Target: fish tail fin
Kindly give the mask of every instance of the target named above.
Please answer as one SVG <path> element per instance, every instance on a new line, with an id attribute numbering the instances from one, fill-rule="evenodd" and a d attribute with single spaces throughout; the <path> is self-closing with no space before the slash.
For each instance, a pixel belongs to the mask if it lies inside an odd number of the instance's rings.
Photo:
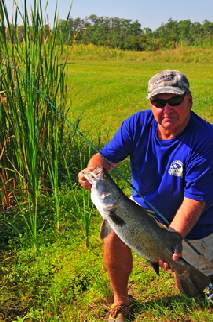
<path id="1" fill-rule="evenodd" d="M 178 275 L 177 273 L 177 276 L 179 279 L 182 290 L 188 297 L 195 297 L 202 294 L 203 290 L 210 284 L 210 278 L 205 275 L 201 272 L 192 266 L 190 265 L 187 270 L 185 270 L 182 274 Z"/>

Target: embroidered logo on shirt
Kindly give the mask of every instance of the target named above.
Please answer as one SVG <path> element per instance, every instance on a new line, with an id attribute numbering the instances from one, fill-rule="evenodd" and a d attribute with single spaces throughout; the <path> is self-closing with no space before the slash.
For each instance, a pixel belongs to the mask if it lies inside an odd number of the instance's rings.
<path id="1" fill-rule="evenodd" d="M 171 175 L 182 177 L 183 177 L 183 163 L 181 161 L 177 160 L 178 161 L 173 161 L 170 166 L 168 173 Z"/>

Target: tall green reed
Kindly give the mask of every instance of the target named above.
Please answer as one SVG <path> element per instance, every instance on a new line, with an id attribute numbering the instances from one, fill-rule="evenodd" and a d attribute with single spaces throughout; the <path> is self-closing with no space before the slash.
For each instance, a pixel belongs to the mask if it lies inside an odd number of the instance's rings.
<path id="1" fill-rule="evenodd" d="M 61 154 L 63 158 L 63 162 L 67 171 L 66 172 L 66 178 L 69 182 L 70 188 L 70 203 L 72 211 L 74 218 L 80 222 L 81 229 L 84 237 L 85 243 L 86 248 L 88 248 L 90 243 L 90 229 L 92 216 L 94 212 L 94 208 L 92 204 L 89 192 L 84 189 L 80 189 L 76 183 L 76 177 L 73 175 L 81 169 L 85 168 L 88 161 L 94 151 L 93 152 L 90 145 L 86 146 L 82 142 L 82 138 L 76 135 L 71 135 L 68 139 L 70 143 L 69 147 L 70 148 L 66 150 L 66 154 Z M 76 164 L 76 169 L 71 168 L 70 165 Z M 78 128 L 78 121 L 75 125 L 76 129 Z"/>
<path id="2" fill-rule="evenodd" d="M 63 142 L 64 126 L 60 116 L 50 106 L 47 100 L 43 98 L 35 88 L 39 89 L 62 113 L 66 113 L 67 87 L 65 73 L 66 61 L 60 61 L 60 56 L 63 52 L 64 43 L 57 32 L 57 11 L 55 14 L 54 25 L 51 30 L 43 17 L 41 0 L 35 0 L 29 14 L 27 8 L 27 1 L 24 0 L 24 12 L 22 13 L 16 4 L 12 20 L 10 24 L 6 3 L 0 1 L 0 17 L 1 21 L 0 34 L 1 61 L 0 68 L 1 81 L 0 90 L 0 115 L 1 129 L 0 133 L 1 151 L 1 175 L 2 183 L 1 206 L 14 206 L 14 197 L 19 199 L 18 208 L 22 210 L 27 208 L 29 215 L 26 221 L 31 233 L 34 248 L 37 249 L 38 221 L 38 211 L 39 191 L 42 186 L 54 191 L 57 228 L 60 224 L 60 211 L 58 195 L 58 160 L 59 144 Z M 18 17 L 22 18 L 23 38 L 19 33 Z M 30 82 L 26 81 L 22 74 L 23 73 Z"/>

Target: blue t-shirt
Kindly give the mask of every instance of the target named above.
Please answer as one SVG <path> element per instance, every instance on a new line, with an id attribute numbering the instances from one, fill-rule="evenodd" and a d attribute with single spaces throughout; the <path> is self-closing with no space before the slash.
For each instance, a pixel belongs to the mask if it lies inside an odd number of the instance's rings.
<path id="1" fill-rule="evenodd" d="M 119 163 L 129 155 L 132 174 L 132 184 L 141 194 L 152 205 L 170 222 L 171 222 L 183 200 L 184 196 L 188 198 L 202 201 L 206 201 L 206 205 L 198 221 L 186 238 L 191 239 L 199 239 L 207 236 L 213 232 L 213 125 L 202 119 L 192 111 L 190 120 L 184 131 L 177 136 L 169 140 L 160 140 L 157 136 L 157 129 L 158 125 L 151 110 L 147 110 L 136 113 L 124 121 L 111 141 L 100 151 L 103 156 L 114 163 Z M 135 201 L 147 208 L 151 209 L 150 205 L 145 202 L 133 189 L 132 194 Z"/>

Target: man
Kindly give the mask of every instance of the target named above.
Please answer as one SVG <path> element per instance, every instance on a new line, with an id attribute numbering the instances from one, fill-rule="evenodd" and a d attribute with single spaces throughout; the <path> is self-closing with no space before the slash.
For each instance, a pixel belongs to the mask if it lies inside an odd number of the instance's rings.
<path id="1" fill-rule="evenodd" d="M 112 168 L 103 156 L 115 166 L 129 155 L 132 174 L 132 183 L 135 188 L 170 222 L 168 230 L 180 233 L 183 238 L 188 238 L 193 245 L 213 263 L 213 133 L 213 126 L 191 111 L 192 105 L 192 98 L 188 81 L 185 75 L 176 70 L 165 70 L 151 78 L 148 84 L 148 97 L 152 109 L 136 113 L 124 121 L 112 140 L 97 154 L 92 157 L 88 164 L 87 169 L 94 170 L 97 166 L 103 165 L 109 172 Z M 108 321 L 124 322 L 129 310 L 128 279 L 133 267 L 132 255 L 130 250 L 113 232 L 104 239 L 104 260 L 114 293 L 114 302 Z M 182 256 L 190 263 L 209 277 L 213 273 L 203 262 L 199 260 L 198 255 L 191 248 L 184 244 Z M 146 208 L 151 208 L 133 189 L 132 199 Z M 79 182 L 85 189 L 91 189 L 91 184 L 79 173 Z M 165 269 L 170 269 L 167 263 L 160 261 L 160 266 Z M 173 254 L 173 260 L 177 260 L 181 254 Z"/>

